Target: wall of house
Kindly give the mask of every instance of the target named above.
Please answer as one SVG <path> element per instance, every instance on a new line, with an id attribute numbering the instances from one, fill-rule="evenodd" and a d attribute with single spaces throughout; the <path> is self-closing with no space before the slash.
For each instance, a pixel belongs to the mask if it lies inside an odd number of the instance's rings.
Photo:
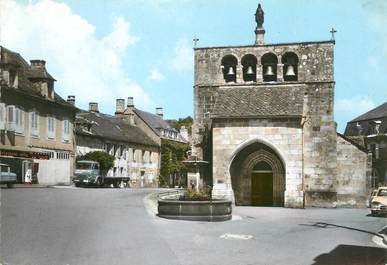
<path id="1" fill-rule="evenodd" d="M 72 152 L 74 151 L 73 120 L 74 122 L 73 111 L 66 108 L 63 108 L 51 102 L 42 102 L 33 100 L 7 93 L 3 93 L 1 101 L 7 106 L 15 106 L 23 111 L 23 117 L 24 121 L 23 132 L 14 134 L 14 138 L 8 137 L 3 138 L 3 144 L 8 146 L 29 147 L 27 146 L 40 148 L 66 150 Z M 39 136 L 33 136 L 31 132 L 31 119 L 30 114 L 33 110 L 39 113 Z M 55 138 L 50 140 L 47 136 L 47 115 L 53 115 L 55 118 Z M 68 119 L 70 125 L 69 130 L 68 141 L 64 141 L 62 135 L 62 119 Z"/>
<path id="2" fill-rule="evenodd" d="M 39 164 L 39 170 L 37 175 L 39 184 L 51 185 L 60 184 L 68 185 L 71 184 L 71 177 L 73 173 L 72 170 L 73 169 L 74 157 L 69 154 L 70 153 L 65 153 L 61 152 L 61 154 L 68 154 L 58 159 L 56 153 L 54 157 L 47 160 L 40 160 L 36 159 L 33 161 Z"/>

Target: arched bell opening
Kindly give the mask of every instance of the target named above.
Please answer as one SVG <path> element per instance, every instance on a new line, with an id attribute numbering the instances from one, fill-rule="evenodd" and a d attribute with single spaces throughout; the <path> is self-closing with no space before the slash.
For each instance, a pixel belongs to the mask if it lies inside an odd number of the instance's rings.
<path id="1" fill-rule="evenodd" d="M 241 62 L 243 69 L 243 80 L 246 82 L 252 82 L 250 81 L 256 82 L 256 75 L 257 59 L 254 55 L 248 54 L 249 55 L 245 55 L 242 59 Z"/>
<path id="2" fill-rule="evenodd" d="M 277 81 L 277 69 L 278 59 L 276 55 L 272 53 L 267 53 L 263 55 L 261 59 L 261 63 L 263 68 L 263 81 L 266 82 Z"/>
<path id="3" fill-rule="evenodd" d="M 234 158 L 230 167 L 230 172 L 233 190 L 234 192 L 236 205 L 263 206 L 284 206 L 285 182 L 285 166 L 277 153 L 270 147 L 262 143 L 256 142 L 242 149 Z"/>
<path id="4" fill-rule="evenodd" d="M 236 82 L 236 78 L 237 64 L 238 62 L 236 57 L 232 55 L 225 55 L 227 56 L 223 57 L 221 64 L 223 75 L 225 82 Z"/>
<path id="5" fill-rule="evenodd" d="M 283 77 L 284 81 L 297 81 L 298 79 L 298 61 L 299 63 L 298 57 L 295 53 L 291 52 L 287 52 L 282 56 L 283 72 Z"/>

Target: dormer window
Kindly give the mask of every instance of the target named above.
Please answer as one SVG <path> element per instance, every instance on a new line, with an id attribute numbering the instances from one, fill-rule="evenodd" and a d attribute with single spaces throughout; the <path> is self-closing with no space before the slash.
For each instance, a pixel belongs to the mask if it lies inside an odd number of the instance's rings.
<path id="1" fill-rule="evenodd" d="M 237 59 L 235 56 L 231 55 L 225 55 L 227 56 L 223 57 L 221 64 L 223 75 L 225 82 L 236 82 L 237 61 Z"/>
<path id="2" fill-rule="evenodd" d="M 263 55 L 261 59 L 261 63 L 263 68 L 263 80 L 264 82 L 268 82 L 277 81 L 277 68 L 278 60 L 276 55 L 272 53 L 267 53 Z"/>
<path id="3" fill-rule="evenodd" d="M 297 81 L 298 79 L 298 57 L 295 53 L 291 52 L 287 52 L 282 56 L 283 72 L 283 77 L 284 81 Z"/>
<path id="4" fill-rule="evenodd" d="M 245 82 L 249 82 L 250 81 L 255 82 L 256 80 L 256 75 L 257 59 L 254 55 L 248 54 L 243 57 L 241 61 L 243 69 L 243 79 Z"/>
<path id="5" fill-rule="evenodd" d="M 379 134 L 380 132 L 381 121 L 379 120 L 373 122 L 374 124 L 374 130 L 375 134 Z"/>

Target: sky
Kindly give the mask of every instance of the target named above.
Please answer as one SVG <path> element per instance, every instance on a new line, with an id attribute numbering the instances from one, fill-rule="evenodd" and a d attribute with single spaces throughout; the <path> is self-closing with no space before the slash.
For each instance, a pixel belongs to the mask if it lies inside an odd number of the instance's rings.
<path id="1" fill-rule="evenodd" d="M 45 0 L 0 0 L 0 45 L 19 53 L 27 60 L 43 59 L 50 74 L 56 79 L 55 90 L 64 98 L 75 94 L 77 107 L 88 109 L 88 102 L 98 102 L 100 111 L 112 114 L 115 110 L 115 99 L 132 96 L 136 107 L 151 112 L 160 106 L 164 108 L 164 117 L 170 119 L 193 115 L 193 68 L 193 37 L 199 38 L 198 47 L 254 44 L 255 26 L 254 14 L 259 2 L 265 12 L 265 43 L 279 43 L 330 40 L 332 26 L 337 30 L 334 60 L 335 78 L 335 119 L 338 124 L 338 131 L 343 132 L 347 122 L 367 111 L 387 101 L 387 1 L 383 0 L 259 0 L 210 0 L 67 0 L 63 1 Z"/>

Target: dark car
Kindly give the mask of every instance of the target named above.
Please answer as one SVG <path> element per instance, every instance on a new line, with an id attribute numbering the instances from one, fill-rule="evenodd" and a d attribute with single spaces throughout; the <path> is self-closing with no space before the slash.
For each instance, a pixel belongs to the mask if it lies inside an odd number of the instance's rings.
<path id="1" fill-rule="evenodd" d="M 15 183 L 16 185 L 17 179 L 17 178 L 16 174 L 10 171 L 10 166 L 6 164 L 0 164 L 0 184 L 6 184 L 8 188 L 12 188 Z"/>

